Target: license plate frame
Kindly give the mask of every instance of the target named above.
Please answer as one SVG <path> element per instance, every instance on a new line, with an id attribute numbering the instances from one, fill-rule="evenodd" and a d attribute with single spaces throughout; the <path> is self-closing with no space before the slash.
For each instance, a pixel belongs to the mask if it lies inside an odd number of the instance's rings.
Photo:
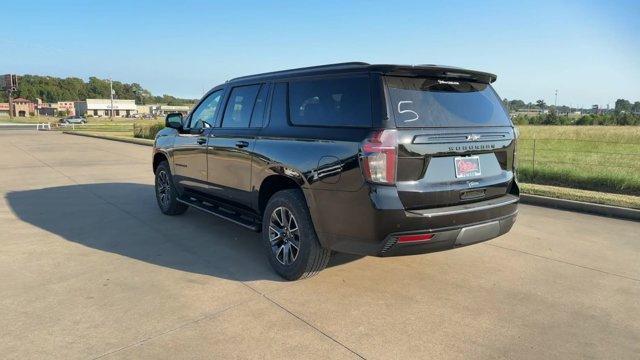
<path id="1" fill-rule="evenodd" d="M 454 166 L 456 178 L 467 178 L 481 176 L 481 170 L 479 156 L 466 156 L 462 157 L 454 157 Z"/>

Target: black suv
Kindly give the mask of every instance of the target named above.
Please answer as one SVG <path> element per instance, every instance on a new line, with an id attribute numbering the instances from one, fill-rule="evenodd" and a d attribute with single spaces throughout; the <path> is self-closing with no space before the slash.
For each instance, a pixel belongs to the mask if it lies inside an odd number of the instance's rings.
<path id="1" fill-rule="evenodd" d="M 157 201 L 162 212 L 169 215 L 183 214 L 190 205 L 261 233 L 270 263 L 278 274 L 290 280 L 313 275 L 325 267 L 332 251 L 379 256 L 422 253 L 448 249 L 494 238 L 509 231 L 516 218 L 519 193 L 515 175 L 516 132 L 497 94 L 490 85 L 497 77 L 492 74 L 452 67 L 434 66 L 371 65 L 357 62 L 296 69 L 236 78 L 214 88 L 206 94 L 189 115 L 171 114 L 166 117 L 166 127 L 156 137 L 153 156 Z"/>

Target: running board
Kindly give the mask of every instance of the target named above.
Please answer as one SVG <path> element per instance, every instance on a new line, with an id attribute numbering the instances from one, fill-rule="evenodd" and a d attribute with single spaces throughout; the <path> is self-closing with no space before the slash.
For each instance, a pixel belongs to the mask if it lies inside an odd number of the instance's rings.
<path id="1" fill-rule="evenodd" d="M 261 224 L 255 220 L 242 215 L 238 212 L 228 209 L 191 197 L 187 199 L 178 198 L 177 201 L 195 208 L 232 222 L 249 229 L 257 232 L 261 230 Z"/>

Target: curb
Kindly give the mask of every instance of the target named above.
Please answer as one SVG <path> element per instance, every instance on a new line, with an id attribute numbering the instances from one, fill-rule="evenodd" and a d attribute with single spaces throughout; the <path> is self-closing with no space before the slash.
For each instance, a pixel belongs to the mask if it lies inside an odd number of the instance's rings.
<path id="1" fill-rule="evenodd" d="M 616 218 L 640 221 L 640 210 L 634 209 L 601 204 L 555 198 L 536 195 L 524 194 L 520 194 L 520 202 L 526 204 L 553 208 L 599 215 Z"/>
<path id="2" fill-rule="evenodd" d="M 67 134 L 71 135 L 82 136 L 115 141 L 147 146 L 153 146 L 154 140 L 147 139 L 133 138 L 126 138 L 114 136 L 103 135 L 99 135 L 86 133 L 71 131 L 62 131 L 63 134 Z"/>
<path id="3" fill-rule="evenodd" d="M 37 124 L 14 123 L 13 123 L 4 123 L 0 124 L 0 130 L 35 130 Z"/>

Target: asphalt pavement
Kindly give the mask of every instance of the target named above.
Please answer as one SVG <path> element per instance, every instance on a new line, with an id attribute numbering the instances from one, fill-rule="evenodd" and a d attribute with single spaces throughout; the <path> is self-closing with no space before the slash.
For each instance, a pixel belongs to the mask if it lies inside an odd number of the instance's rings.
<path id="1" fill-rule="evenodd" d="M 515 358 L 519 359 L 638 358 L 640 353 L 640 223 L 521 204 L 518 222 L 509 234 L 484 243 L 445 252 L 404 257 L 380 258 L 336 254 L 326 270 L 311 279 L 285 283 L 273 273 L 263 254 L 258 234 L 192 209 L 182 216 L 170 217 L 160 214 L 154 199 L 150 147 L 52 132 L 1 130 L 0 137 L 0 357 L 11 359 L 59 358 L 70 359 L 122 358 L 278 358 L 455 359 Z"/>

